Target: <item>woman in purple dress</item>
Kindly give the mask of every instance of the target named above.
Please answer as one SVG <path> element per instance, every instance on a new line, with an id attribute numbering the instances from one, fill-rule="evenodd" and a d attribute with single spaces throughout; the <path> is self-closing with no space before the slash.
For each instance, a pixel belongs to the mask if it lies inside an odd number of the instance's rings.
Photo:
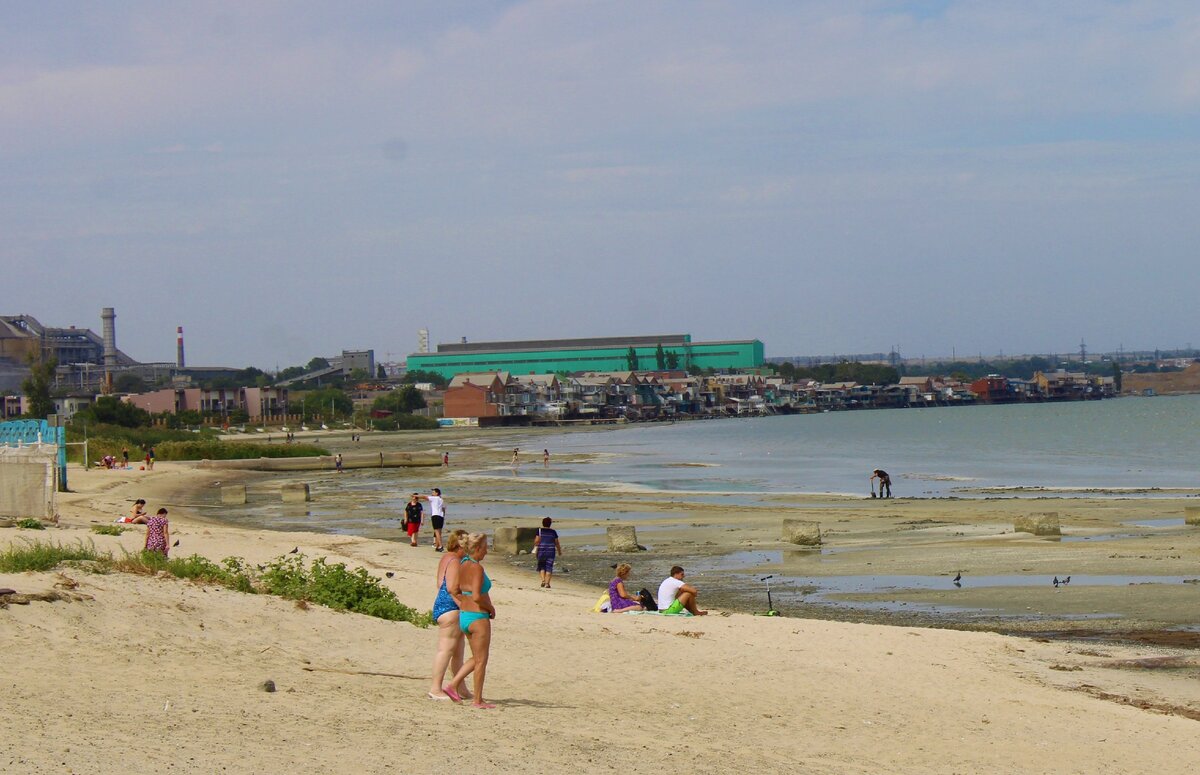
<path id="1" fill-rule="evenodd" d="M 623 563 L 616 567 L 616 576 L 609 584 L 610 609 L 612 613 L 639 611 L 644 610 L 637 598 L 630 596 L 625 588 L 624 582 L 626 581 L 631 570 L 631 564 Z"/>
<path id="2" fill-rule="evenodd" d="M 167 558 L 169 551 L 169 523 L 167 517 L 168 511 L 164 508 L 160 508 L 155 516 L 150 517 L 146 523 L 147 527 L 144 551 L 158 552 Z"/>

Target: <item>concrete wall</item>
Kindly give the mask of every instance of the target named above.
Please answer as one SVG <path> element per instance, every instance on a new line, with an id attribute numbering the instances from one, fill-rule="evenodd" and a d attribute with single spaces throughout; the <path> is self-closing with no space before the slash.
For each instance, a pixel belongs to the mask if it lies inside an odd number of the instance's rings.
<path id="1" fill-rule="evenodd" d="M 50 448 L 26 447 L 18 448 L 0 447 L 0 516 L 18 518 L 44 518 L 53 516 L 56 507 L 55 454 Z"/>

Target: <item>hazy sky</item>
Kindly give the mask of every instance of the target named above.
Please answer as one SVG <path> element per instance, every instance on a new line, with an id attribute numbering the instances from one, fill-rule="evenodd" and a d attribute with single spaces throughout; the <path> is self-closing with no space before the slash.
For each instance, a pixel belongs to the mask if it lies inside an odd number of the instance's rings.
<path id="1" fill-rule="evenodd" d="M 172 360 L 175 325 L 185 326 L 190 364 L 286 366 L 344 349 L 373 348 L 382 361 L 415 351 L 419 327 L 429 327 L 433 342 L 688 332 L 697 340 L 760 338 L 771 355 L 900 350 L 904 354 L 1066 352 L 1085 338 L 1092 351 L 1200 344 L 1193 282 L 1200 235 L 1200 6 L 1193 2 L 934 2 L 297 2 L 0 2 L 0 313 L 30 313 L 46 324 L 100 327 L 100 307 L 116 307 L 119 346 L 138 360 Z"/>

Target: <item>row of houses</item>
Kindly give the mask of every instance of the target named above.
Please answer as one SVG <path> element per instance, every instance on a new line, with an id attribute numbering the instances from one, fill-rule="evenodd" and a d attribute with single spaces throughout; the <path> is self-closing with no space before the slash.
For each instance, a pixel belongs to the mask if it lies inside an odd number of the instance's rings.
<path id="1" fill-rule="evenodd" d="M 244 387 L 240 388 L 168 388 L 140 394 L 121 395 L 122 400 L 156 415 L 165 413 L 174 414 L 184 411 L 193 411 L 220 416 L 227 416 L 232 413 L 245 412 L 251 421 L 260 423 L 281 420 L 288 415 L 288 389 L 284 387 Z M 53 398 L 56 413 L 67 422 L 81 409 L 94 403 L 97 394 L 89 392 Z M 0 402 L 0 418 L 19 417 L 28 410 L 28 399 L 24 396 L 4 396 Z"/>
<path id="2" fill-rule="evenodd" d="M 587 372 L 575 377 L 552 374 L 517 375 L 502 371 L 457 374 L 444 392 L 442 416 L 452 423 L 489 425 L 527 422 L 624 418 L 630 420 L 670 419 L 681 416 L 777 414 L 871 408 L 893 408 L 1015 402 L 1099 399 L 1116 395 L 1113 378 L 1061 371 L 1035 374 L 1029 381 L 992 375 L 969 383 L 940 377 L 904 377 L 895 385 L 864 385 L 852 382 L 820 383 L 814 380 L 788 381 L 780 377 L 751 374 L 692 376 L 683 371 L 623 372 Z"/>

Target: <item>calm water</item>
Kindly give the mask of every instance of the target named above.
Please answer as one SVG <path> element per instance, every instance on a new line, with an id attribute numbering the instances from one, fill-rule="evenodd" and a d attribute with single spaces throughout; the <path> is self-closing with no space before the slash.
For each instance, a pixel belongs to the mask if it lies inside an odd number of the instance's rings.
<path id="1" fill-rule="evenodd" d="M 554 453 L 585 452 L 615 453 L 611 461 L 598 465 L 577 466 L 553 465 L 549 475 L 574 480 L 632 483 L 670 491 L 811 492 L 869 494 L 869 472 L 876 467 L 889 471 L 896 496 L 971 496 L 974 489 L 983 487 L 1104 488 L 1200 488 L 1196 466 L 1200 443 L 1200 395 L 1065 403 L 846 412 L 703 422 L 633 426 L 607 433 L 566 434 L 538 439 Z M 528 468 L 530 473 L 542 474 L 540 464 Z"/>

